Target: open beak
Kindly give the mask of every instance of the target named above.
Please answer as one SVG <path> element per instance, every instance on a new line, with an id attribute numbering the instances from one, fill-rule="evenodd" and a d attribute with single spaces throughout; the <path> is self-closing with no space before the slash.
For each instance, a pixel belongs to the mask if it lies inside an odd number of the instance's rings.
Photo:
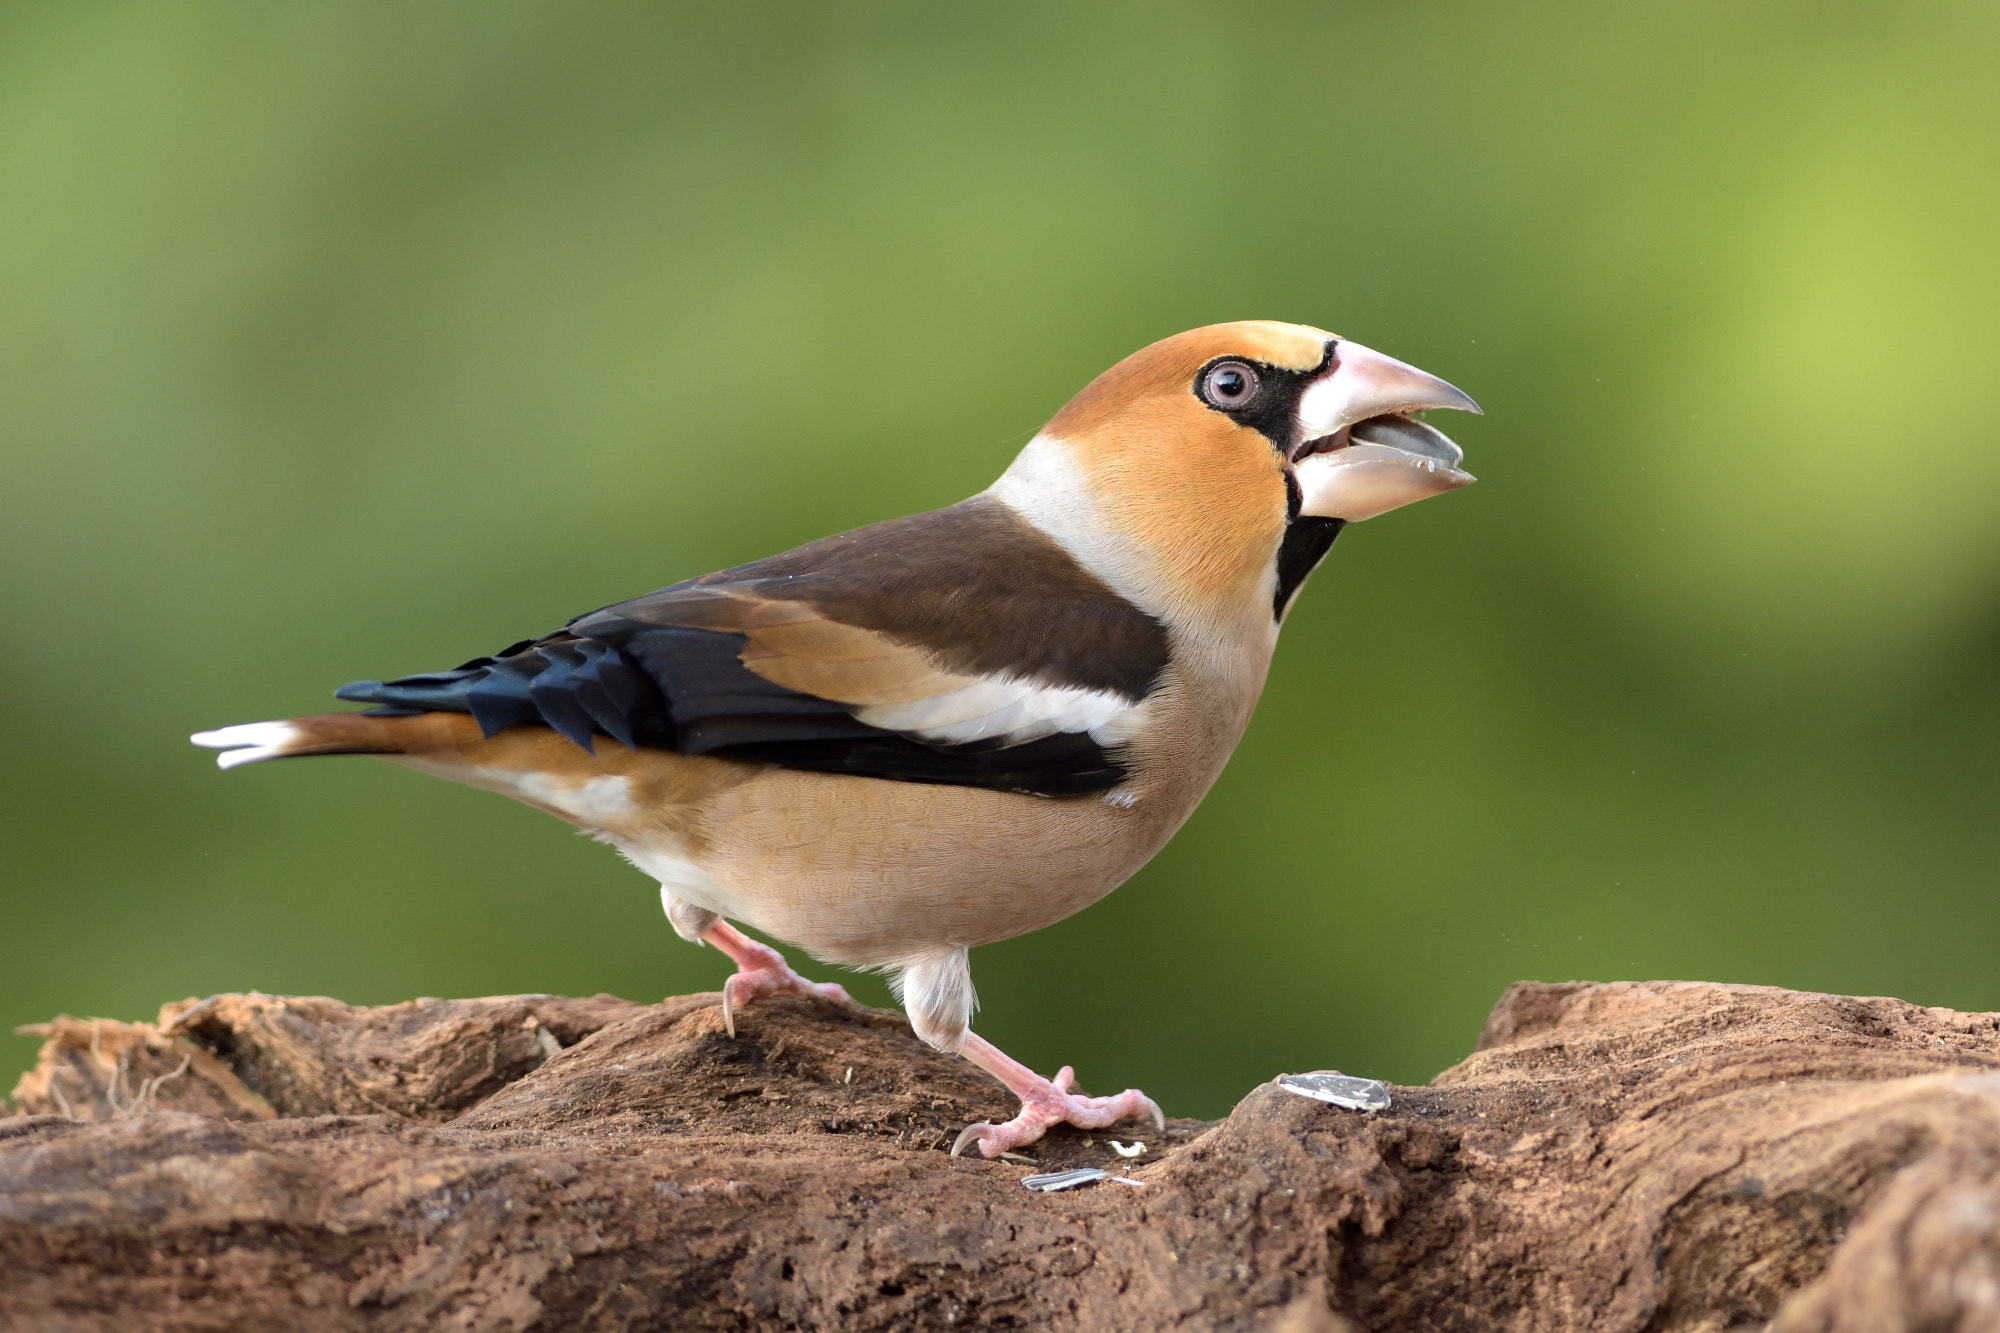
<path id="1" fill-rule="evenodd" d="M 1471 484 L 1476 478 L 1460 468 L 1464 452 L 1446 435 L 1411 415 L 1433 407 L 1481 412 L 1475 401 L 1446 381 L 1345 339 L 1336 341 L 1332 363 L 1301 395 L 1297 439 L 1290 456 L 1302 495 L 1301 515 L 1360 521 L 1428 497 Z"/>

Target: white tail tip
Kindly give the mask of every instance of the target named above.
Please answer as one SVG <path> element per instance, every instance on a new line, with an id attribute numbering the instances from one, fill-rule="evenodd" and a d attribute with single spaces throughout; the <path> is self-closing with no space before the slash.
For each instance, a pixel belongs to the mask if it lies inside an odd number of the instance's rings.
<path id="1" fill-rule="evenodd" d="M 289 722 L 272 721 L 237 725 L 191 735 L 190 740 L 195 745 L 225 751 L 217 756 L 218 768 L 226 769 L 284 755 L 288 745 L 300 736 L 299 729 Z"/>

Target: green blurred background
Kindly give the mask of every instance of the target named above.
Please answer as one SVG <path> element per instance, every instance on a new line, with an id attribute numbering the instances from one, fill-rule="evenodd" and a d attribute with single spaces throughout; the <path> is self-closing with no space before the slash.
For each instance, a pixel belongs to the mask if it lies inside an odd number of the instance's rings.
<path id="1" fill-rule="evenodd" d="M 340 682 L 445 667 L 626 595 L 979 490 L 1065 398 L 1120 355 L 1185 326 L 1257 316 L 1320 324 L 1446 376 L 1482 400 L 1487 417 L 1450 419 L 1480 486 L 1349 531 L 1294 613 L 1257 721 L 1214 793 L 1169 850 L 1118 894 L 1057 928 L 975 954 L 985 1034 L 1045 1071 L 1072 1060 L 1091 1089 L 1144 1086 L 1176 1114 L 1219 1115 L 1255 1080 L 1317 1066 L 1420 1082 L 1462 1054 L 1510 980 L 1674 977 L 1765 983 L 2000 1010 L 2000 443 L 1994 399 L 2000 354 L 2000 8 L 1988 3 L 864 5 L 61 3 L 0 9 L 0 599 L 12 636 L 0 720 L 0 1020 L 149 1015 L 162 1000 L 223 990 L 324 993 L 356 1002 L 530 991 L 658 996 L 717 985 L 723 961 L 672 936 L 650 880 L 525 806 L 357 759 L 216 771 L 190 730 L 325 709 Z M 7 1039 L 0 1088 L 33 1056 L 33 1042 Z"/>

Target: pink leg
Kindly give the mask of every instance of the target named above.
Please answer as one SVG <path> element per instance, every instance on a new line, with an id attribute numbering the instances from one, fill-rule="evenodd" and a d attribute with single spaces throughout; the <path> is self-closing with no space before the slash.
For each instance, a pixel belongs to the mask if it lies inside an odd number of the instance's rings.
<path id="1" fill-rule="evenodd" d="M 702 939 L 722 951 L 736 963 L 738 971 L 729 977 L 722 988 L 722 1010 L 725 1027 L 731 1037 L 735 1036 L 734 1012 L 736 1008 L 759 996 L 787 994 L 824 998 L 844 1002 L 850 999 L 842 986 L 832 983 L 812 983 L 793 971 L 778 952 L 744 935 L 726 922 L 719 920 L 703 934 Z"/>
<path id="2" fill-rule="evenodd" d="M 984 1121 L 963 1129 L 950 1152 L 955 1157 L 976 1140 L 983 1155 L 989 1158 L 1040 1138 L 1049 1127 L 1059 1122 L 1090 1129 L 1106 1127 L 1121 1119 L 1148 1116 L 1164 1131 L 1166 1122 L 1158 1105 L 1136 1089 L 1110 1097 L 1085 1097 L 1069 1092 L 1075 1078 L 1071 1067 L 1064 1066 L 1052 1080 L 1044 1079 L 970 1031 L 966 1031 L 960 1054 L 1000 1080 L 1023 1101 L 1020 1113 L 1012 1120 L 998 1126 Z"/>

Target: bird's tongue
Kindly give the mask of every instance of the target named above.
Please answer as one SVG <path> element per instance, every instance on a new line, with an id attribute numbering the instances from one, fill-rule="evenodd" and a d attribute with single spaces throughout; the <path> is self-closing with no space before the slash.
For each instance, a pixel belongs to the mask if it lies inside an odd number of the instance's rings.
<path id="1" fill-rule="evenodd" d="M 1353 426 L 1350 432 L 1355 443 L 1380 445 L 1432 460 L 1449 468 L 1457 469 L 1463 461 L 1463 451 L 1454 441 L 1426 423 L 1402 416 L 1388 415 L 1368 419 Z"/>
<path id="2" fill-rule="evenodd" d="M 1298 452 L 1298 459 L 1366 444 L 1394 450 L 1456 470 L 1463 463 L 1463 450 L 1446 435 L 1425 423 L 1405 416 L 1390 414 L 1367 419 L 1344 428 L 1332 435 L 1311 441 Z"/>
<path id="3" fill-rule="evenodd" d="M 1294 463 L 1301 488 L 1302 513 L 1358 521 L 1473 482 L 1474 478 L 1460 468 L 1464 452 L 1447 436 L 1424 423 L 1399 415 L 1384 415 L 1366 419 L 1308 444 Z"/>

